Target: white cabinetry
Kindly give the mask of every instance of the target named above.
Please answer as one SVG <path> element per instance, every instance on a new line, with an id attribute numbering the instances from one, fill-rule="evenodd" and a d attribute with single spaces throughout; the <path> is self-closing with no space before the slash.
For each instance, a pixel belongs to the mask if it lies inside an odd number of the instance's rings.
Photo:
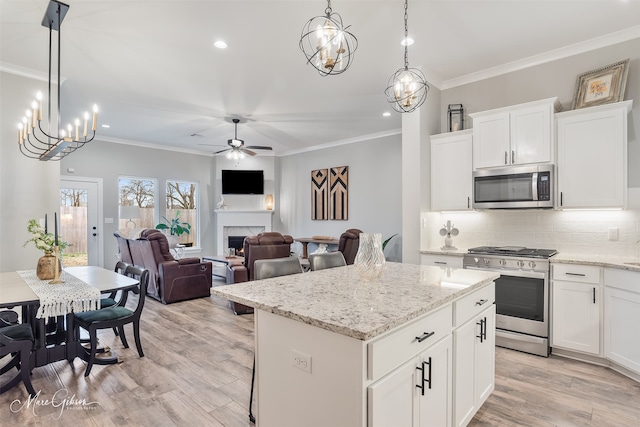
<path id="1" fill-rule="evenodd" d="M 604 338 L 604 351 L 605 357 L 627 369 L 640 375 L 640 273 L 610 268 L 605 268 L 604 273 L 605 295 Z"/>
<path id="2" fill-rule="evenodd" d="M 632 101 L 610 104 L 556 114 L 557 126 L 558 160 L 557 177 L 561 208 L 624 208 L 626 203 L 627 179 L 627 116 L 632 107 Z"/>
<path id="3" fill-rule="evenodd" d="M 455 354 L 454 361 L 454 426 L 466 426 L 494 389 L 495 365 L 495 284 L 479 290 L 455 303 L 455 319 L 454 324 L 459 325 L 454 330 L 453 334 Z"/>
<path id="4" fill-rule="evenodd" d="M 601 355 L 601 322 L 602 302 L 601 267 L 571 264 L 552 264 L 552 321 L 551 344 L 553 348 L 562 348 L 599 356 Z"/>
<path id="5" fill-rule="evenodd" d="M 421 265 L 436 266 L 446 268 L 463 268 L 463 256 L 450 255 L 438 254 L 421 254 Z"/>
<path id="6" fill-rule="evenodd" d="M 473 121 L 473 168 L 480 168 L 537 163 L 546 163 L 554 161 L 553 131 L 553 114 L 559 105 L 556 97 L 524 104 L 471 114 Z"/>
<path id="7" fill-rule="evenodd" d="M 454 210 L 471 210 L 472 184 L 472 129 L 461 131 L 431 136 L 431 211 Z"/>
<path id="8" fill-rule="evenodd" d="M 449 335 L 379 381 L 369 387 L 368 392 L 370 405 L 369 426 L 451 426 L 451 402 L 452 390 L 451 369 L 452 353 L 451 336 Z"/>

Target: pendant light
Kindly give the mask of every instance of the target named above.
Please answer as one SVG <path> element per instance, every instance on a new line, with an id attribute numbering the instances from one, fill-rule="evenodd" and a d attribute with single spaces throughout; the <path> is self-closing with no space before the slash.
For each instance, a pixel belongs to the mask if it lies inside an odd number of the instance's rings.
<path id="1" fill-rule="evenodd" d="M 358 45 L 356 37 L 348 31 L 349 26 L 345 27 L 339 14 L 332 12 L 331 1 L 328 0 L 324 15 L 311 18 L 303 27 L 299 46 L 307 59 L 307 63 L 311 65 L 323 76 L 340 74 L 348 69 Z"/>
<path id="2" fill-rule="evenodd" d="M 425 77 L 421 70 L 414 68 L 409 68 L 408 61 L 408 43 L 404 43 L 404 67 L 396 71 L 390 78 L 385 93 L 387 100 L 395 110 L 401 113 L 405 113 L 412 112 L 423 104 L 426 99 L 429 87 Z M 405 36 L 404 40 L 408 40 L 408 0 L 405 0 L 404 9 Z"/>

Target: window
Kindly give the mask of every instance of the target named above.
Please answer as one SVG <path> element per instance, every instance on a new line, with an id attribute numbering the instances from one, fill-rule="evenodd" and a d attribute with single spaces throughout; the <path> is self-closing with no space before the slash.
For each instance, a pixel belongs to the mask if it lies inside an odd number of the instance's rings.
<path id="1" fill-rule="evenodd" d="M 179 238 L 179 243 L 188 247 L 193 246 L 197 246 L 199 233 L 198 226 L 197 206 L 198 200 L 198 184 L 194 182 L 180 181 L 166 181 L 166 218 L 170 221 L 178 216 L 180 224 L 187 223 L 190 225 L 189 233 L 182 234 Z"/>
<path id="2" fill-rule="evenodd" d="M 119 189 L 119 229 L 130 228 L 155 228 L 155 203 L 157 188 L 157 182 L 155 179 L 134 177 L 119 177 L 118 185 Z"/>

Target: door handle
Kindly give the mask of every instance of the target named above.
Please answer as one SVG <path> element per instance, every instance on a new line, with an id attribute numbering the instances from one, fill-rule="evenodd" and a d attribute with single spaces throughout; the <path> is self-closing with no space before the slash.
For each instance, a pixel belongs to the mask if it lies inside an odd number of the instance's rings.
<path id="1" fill-rule="evenodd" d="M 593 287 L 593 303 L 596 304 L 596 289 L 597 288 Z"/>
<path id="2" fill-rule="evenodd" d="M 516 163 L 515 162 L 515 152 L 516 151 L 512 150 L 511 161 L 512 164 Z"/>
<path id="3" fill-rule="evenodd" d="M 504 153 L 505 155 L 504 160 L 504 164 L 507 165 L 508 163 L 508 153 L 506 150 Z"/>

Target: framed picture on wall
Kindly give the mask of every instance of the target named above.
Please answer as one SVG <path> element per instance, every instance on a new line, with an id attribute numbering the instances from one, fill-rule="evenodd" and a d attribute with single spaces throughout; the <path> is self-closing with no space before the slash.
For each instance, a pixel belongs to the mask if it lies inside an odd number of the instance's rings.
<path id="1" fill-rule="evenodd" d="M 581 74 L 577 77 L 572 108 L 577 109 L 623 101 L 628 71 L 629 59 L 622 61 L 600 68 Z"/>

